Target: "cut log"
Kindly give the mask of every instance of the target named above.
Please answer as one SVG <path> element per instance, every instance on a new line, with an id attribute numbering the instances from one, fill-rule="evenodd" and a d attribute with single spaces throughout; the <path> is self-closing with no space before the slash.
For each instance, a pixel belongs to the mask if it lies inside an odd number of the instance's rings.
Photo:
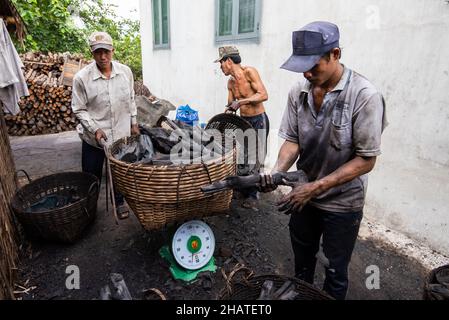
<path id="1" fill-rule="evenodd" d="M 40 53 L 26 53 L 20 56 L 24 65 L 24 76 L 27 83 L 30 96 L 20 99 L 19 106 L 21 111 L 18 115 L 5 118 L 9 135 L 15 135 L 56 133 L 69 130 L 73 130 L 78 122 L 71 109 L 71 99 L 72 89 L 71 84 L 62 85 L 64 65 L 66 61 L 76 62 L 78 66 L 87 64 L 80 54 L 56 53 L 50 52 L 46 54 Z"/>

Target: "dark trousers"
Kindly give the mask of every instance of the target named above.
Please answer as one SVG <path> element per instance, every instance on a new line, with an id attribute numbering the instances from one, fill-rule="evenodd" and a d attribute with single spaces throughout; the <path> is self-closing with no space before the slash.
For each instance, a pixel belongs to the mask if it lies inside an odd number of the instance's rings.
<path id="1" fill-rule="evenodd" d="M 301 212 L 292 215 L 289 223 L 291 240 L 293 250 L 295 258 L 295 276 L 300 279 L 313 284 L 316 262 L 316 255 L 319 249 L 320 238 L 323 237 L 323 252 L 329 263 L 325 271 L 326 275 L 323 289 L 336 299 L 341 300 L 345 299 L 348 287 L 348 267 L 356 240 L 363 215 L 362 211 L 358 212 L 342 213 L 324 211 L 311 206 L 312 205 L 306 205 Z"/>
<path id="2" fill-rule="evenodd" d="M 262 169 L 264 164 L 266 154 L 268 137 L 270 125 L 269 119 L 265 112 L 264 113 L 251 117 L 246 117 L 242 116 L 243 119 L 249 122 L 256 131 L 263 129 L 266 130 L 266 133 L 263 141 L 257 140 L 256 151 L 259 163 Z M 241 194 L 246 198 L 250 198 L 257 199 L 258 188 L 249 188 L 241 190 Z M 261 149 L 264 148 L 265 152 L 261 159 L 259 156 L 259 149 Z M 247 163 L 248 159 L 247 149 L 245 149 L 245 163 Z M 256 173 L 250 170 L 249 174 L 260 173 L 260 168 Z"/>
<path id="3" fill-rule="evenodd" d="M 83 141 L 82 144 L 82 171 L 90 173 L 95 175 L 98 179 L 101 184 L 102 179 L 103 165 L 105 159 L 105 155 L 103 150 L 92 146 L 87 143 Z M 114 188 L 114 196 L 117 207 L 125 203 L 122 195 Z"/>

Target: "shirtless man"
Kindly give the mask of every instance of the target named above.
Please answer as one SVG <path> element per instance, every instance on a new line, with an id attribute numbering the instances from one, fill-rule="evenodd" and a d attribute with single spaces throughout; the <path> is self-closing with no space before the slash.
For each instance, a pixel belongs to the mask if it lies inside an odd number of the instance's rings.
<path id="1" fill-rule="evenodd" d="M 240 110 L 240 116 L 247 121 L 257 130 L 265 130 L 265 141 L 260 141 L 266 145 L 269 129 L 269 120 L 265 112 L 263 102 L 268 99 L 268 95 L 264 85 L 256 69 L 252 67 L 241 65 L 241 58 L 238 49 L 233 46 L 219 47 L 219 57 L 215 62 L 221 64 L 221 70 L 226 76 L 230 76 L 227 87 L 228 89 L 228 103 L 225 112 L 235 112 Z M 258 197 L 257 188 L 245 190 L 242 194 L 244 198 L 242 206 L 257 211 L 255 204 Z M 243 170 L 248 174 L 257 173 L 250 170 Z M 259 159 L 260 163 L 263 165 L 264 159 Z M 258 144 L 257 148 L 262 147 Z"/>

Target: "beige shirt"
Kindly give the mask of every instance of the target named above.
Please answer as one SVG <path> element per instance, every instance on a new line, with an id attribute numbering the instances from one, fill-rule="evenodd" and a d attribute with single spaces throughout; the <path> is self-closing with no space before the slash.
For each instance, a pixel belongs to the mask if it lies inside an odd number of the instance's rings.
<path id="1" fill-rule="evenodd" d="M 109 80 L 100 71 L 94 61 L 88 65 L 76 74 L 73 81 L 72 104 L 73 111 L 81 123 L 77 126 L 77 130 L 82 140 L 93 146 L 99 147 L 95 139 L 95 133 L 97 129 L 102 129 L 108 137 L 107 143 L 110 144 L 118 140 L 131 134 L 131 125 L 136 123 L 137 110 L 134 98 L 134 79 L 130 68 L 117 62 L 112 62 L 112 72 Z"/>

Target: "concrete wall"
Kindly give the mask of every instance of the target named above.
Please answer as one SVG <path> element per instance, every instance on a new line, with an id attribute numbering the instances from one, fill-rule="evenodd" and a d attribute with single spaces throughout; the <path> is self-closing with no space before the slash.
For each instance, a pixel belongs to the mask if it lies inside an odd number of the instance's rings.
<path id="1" fill-rule="evenodd" d="M 449 215 L 447 204 L 449 197 L 449 135 L 446 131 L 449 121 L 448 95 L 449 78 L 449 4 L 444 0 L 301 0 L 262 0 L 261 36 L 258 42 L 243 41 L 235 43 L 240 49 L 244 64 L 256 66 L 269 92 L 269 101 L 265 104 L 273 129 L 278 129 L 289 89 L 301 75 L 278 69 L 291 53 L 291 32 L 312 21 L 327 20 L 339 24 L 343 51 L 342 62 L 366 76 L 381 90 L 387 100 L 389 125 L 383 136 L 383 154 L 379 159 L 375 171 L 371 174 L 366 215 L 415 239 L 424 241 L 440 252 L 449 254 Z M 215 0 L 184 1 L 170 0 L 171 50 L 153 50 L 151 1 L 140 1 L 143 53 L 144 81 L 155 94 L 179 105 L 188 103 L 199 111 L 203 122 L 222 111 L 227 99 L 226 81 L 217 64 L 211 62 L 216 58 L 219 45 L 215 43 Z M 280 141 L 276 138 L 277 132 L 272 131 L 268 165 L 272 165 L 276 159 Z"/>

